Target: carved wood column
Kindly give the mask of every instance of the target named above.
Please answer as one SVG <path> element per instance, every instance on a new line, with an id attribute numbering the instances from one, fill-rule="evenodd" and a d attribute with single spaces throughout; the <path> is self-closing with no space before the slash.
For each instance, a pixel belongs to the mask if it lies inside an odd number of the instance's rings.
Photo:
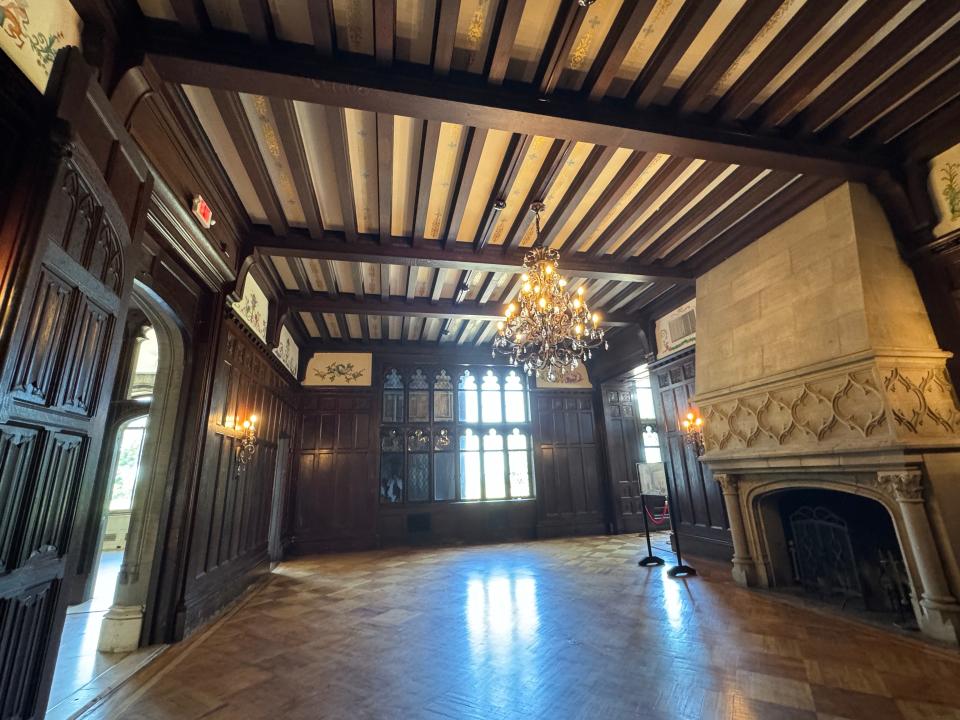
<path id="1" fill-rule="evenodd" d="M 960 642 L 960 605 L 950 591 L 927 514 L 923 497 L 922 471 L 918 470 L 882 471 L 877 474 L 877 486 L 895 499 L 899 506 L 911 552 L 915 561 L 922 588 L 919 593 L 922 612 L 920 620 L 924 632 L 939 639 L 954 643 Z"/>
<path id="2" fill-rule="evenodd" d="M 714 477 L 720 485 L 724 499 L 728 517 L 734 550 L 732 574 L 736 582 L 743 586 L 750 586 L 755 584 L 755 564 L 750 552 L 745 530 L 739 494 L 739 480 L 737 476 L 725 473 L 715 473 Z"/>

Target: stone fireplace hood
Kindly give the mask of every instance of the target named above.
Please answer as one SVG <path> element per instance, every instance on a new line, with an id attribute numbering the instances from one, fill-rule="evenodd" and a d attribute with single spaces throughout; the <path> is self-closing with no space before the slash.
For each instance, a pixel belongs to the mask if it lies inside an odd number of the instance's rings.
<path id="1" fill-rule="evenodd" d="M 960 569 L 960 406 L 944 365 L 951 355 L 938 348 L 912 273 L 901 260 L 882 210 L 864 186 L 846 184 L 698 279 L 697 402 L 705 421 L 703 462 L 710 466 L 723 490 L 734 546 L 734 576 L 740 584 L 770 586 L 773 578 L 759 500 L 764 495 L 792 488 L 821 488 L 866 496 L 882 504 L 891 515 L 911 582 L 914 607 L 922 632 L 956 644 L 960 630 Z"/>

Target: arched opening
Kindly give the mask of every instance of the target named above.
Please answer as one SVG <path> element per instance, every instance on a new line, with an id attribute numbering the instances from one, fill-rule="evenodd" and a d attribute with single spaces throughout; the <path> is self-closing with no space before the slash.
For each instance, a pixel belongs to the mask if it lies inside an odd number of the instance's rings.
<path id="1" fill-rule="evenodd" d="M 155 650 L 142 648 L 148 641 L 161 517 L 172 479 L 171 464 L 179 436 L 176 419 L 184 370 L 185 342 L 179 324 L 170 309 L 146 287 L 136 283 L 125 326 L 125 336 L 102 449 L 89 526 L 83 536 L 83 556 L 77 569 L 79 591 L 68 609 L 47 710 L 65 716 L 80 709 L 85 697 L 104 690 L 117 679 L 134 671 Z"/>
<path id="2" fill-rule="evenodd" d="M 761 496 L 757 502 L 762 537 L 772 588 L 836 606 L 871 620 L 915 627 L 914 596 L 909 570 L 905 562 L 891 514 L 883 504 L 871 498 L 842 491 L 802 487 L 774 491 Z"/>

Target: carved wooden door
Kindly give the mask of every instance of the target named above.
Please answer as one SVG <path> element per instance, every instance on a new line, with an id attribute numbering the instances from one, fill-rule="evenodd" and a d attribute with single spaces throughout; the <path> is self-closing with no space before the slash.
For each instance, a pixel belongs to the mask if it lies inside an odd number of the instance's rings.
<path id="1" fill-rule="evenodd" d="M 606 383 L 602 387 L 604 419 L 609 462 L 610 480 L 614 501 L 614 523 L 618 532 L 640 532 L 643 528 L 640 481 L 636 469 L 638 462 L 642 462 L 641 439 L 641 430 L 637 413 L 635 390 L 630 383 Z"/>
<path id="2" fill-rule="evenodd" d="M 24 248 L 16 273 L 15 293 L 19 307 L 2 329 L 6 353 L 0 360 L 0 718 L 42 717 L 68 600 L 67 581 L 74 565 L 99 455 L 109 393 L 115 375 L 122 322 L 130 292 L 135 258 L 129 228 L 140 228 L 151 181 L 143 164 L 120 148 L 115 125 L 107 126 L 108 104 L 99 89 L 90 90 L 89 75 L 63 87 L 74 108 L 60 108 L 63 120 L 83 115 L 85 140 L 101 129 L 109 151 L 95 156 L 78 140 L 50 144 L 53 151 L 31 160 L 36 192 L 19 212 L 17 226 L 11 227 L 9 211 L 4 219 L 4 234 Z M 98 100 L 103 115 L 95 122 L 85 110 Z M 110 189 L 117 183 L 126 188 L 118 203 Z M 70 97 L 67 88 L 81 91 Z M 87 71 L 74 63 L 77 72 Z"/>

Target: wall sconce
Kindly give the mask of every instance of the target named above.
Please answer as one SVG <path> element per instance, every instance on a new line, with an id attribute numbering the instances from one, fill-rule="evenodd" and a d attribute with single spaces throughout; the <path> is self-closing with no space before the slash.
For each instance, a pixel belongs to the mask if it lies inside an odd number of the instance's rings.
<path id="1" fill-rule="evenodd" d="M 243 422 L 238 436 L 237 457 L 237 471 L 239 475 L 240 467 L 245 467 L 252 459 L 255 453 L 257 443 L 256 424 L 258 419 L 256 415 L 251 415 L 249 419 Z"/>
<path id="2" fill-rule="evenodd" d="M 702 455 L 704 451 L 703 432 L 704 421 L 696 408 L 689 408 L 687 414 L 680 423 L 680 429 L 683 434 L 685 442 L 693 447 L 698 457 Z"/>

